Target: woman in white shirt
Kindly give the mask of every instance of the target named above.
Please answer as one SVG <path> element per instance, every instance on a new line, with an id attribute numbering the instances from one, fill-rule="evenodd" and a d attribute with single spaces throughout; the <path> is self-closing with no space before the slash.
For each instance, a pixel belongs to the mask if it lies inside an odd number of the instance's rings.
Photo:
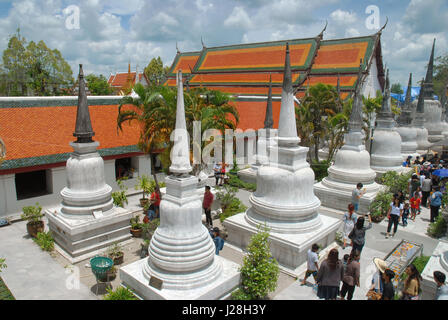
<path id="1" fill-rule="evenodd" d="M 386 239 L 389 238 L 392 225 L 393 223 L 394 225 L 393 236 L 394 236 L 396 232 L 398 227 L 398 223 L 403 213 L 404 204 L 400 203 L 400 199 L 396 196 L 391 203 L 389 208 L 387 218 L 388 216 L 389 221 L 387 229 L 386 238 Z"/>

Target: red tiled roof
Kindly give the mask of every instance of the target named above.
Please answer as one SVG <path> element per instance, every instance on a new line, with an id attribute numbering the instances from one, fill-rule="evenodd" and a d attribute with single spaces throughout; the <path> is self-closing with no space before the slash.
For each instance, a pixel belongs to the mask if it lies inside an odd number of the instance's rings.
<path id="1" fill-rule="evenodd" d="M 34 157 L 72 152 L 73 148 L 68 144 L 76 139 L 73 135 L 76 119 L 77 106 L 66 106 L 64 107 L 28 107 L 0 108 L 0 134 L 6 146 L 7 152 L 6 160 Z M 89 107 L 93 130 L 96 134 L 92 139 L 100 143 L 99 149 L 137 145 L 140 134 L 140 129 L 138 125 L 125 123 L 123 131 L 117 134 L 117 123 L 118 109 L 117 105 L 93 105 Z"/>

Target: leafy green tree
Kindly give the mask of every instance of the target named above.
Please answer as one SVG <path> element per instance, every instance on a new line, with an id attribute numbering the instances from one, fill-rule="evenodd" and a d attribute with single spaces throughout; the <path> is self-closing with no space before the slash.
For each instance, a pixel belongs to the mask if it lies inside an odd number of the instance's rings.
<path id="1" fill-rule="evenodd" d="M 98 76 L 97 76 L 93 74 L 90 74 L 86 76 L 87 86 L 91 94 L 96 96 L 103 95 L 110 95 L 114 94 L 114 90 L 113 89 L 108 82 L 108 80 L 102 74 Z"/>
<path id="2" fill-rule="evenodd" d="M 434 69 L 435 73 L 434 78 L 434 89 L 437 95 L 440 97 L 444 94 L 446 95 L 447 94 L 446 90 L 448 83 L 448 54 L 436 58 Z"/>
<path id="3" fill-rule="evenodd" d="M 163 80 L 166 76 L 168 73 L 169 67 L 164 67 L 162 60 L 160 57 L 156 57 L 158 58 L 152 58 L 148 65 L 145 67 L 144 72 L 147 78 L 152 86 L 158 86 L 162 84 Z"/>
<path id="4" fill-rule="evenodd" d="M 27 44 L 26 39 L 20 35 L 19 29 L 16 34 L 10 37 L 7 48 L 4 50 L 2 58 L 3 64 L 3 76 L 6 76 L 6 83 L 0 86 L 4 90 L 3 94 L 12 96 L 32 94 L 44 96 L 45 95 L 58 95 L 62 93 L 64 89 L 70 88 L 73 84 L 73 74 L 69 65 L 63 58 L 60 52 L 56 49 L 51 49 L 46 46 L 45 42 L 41 40 L 36 44 L 33 40 Z"/>
<path id="5" fill-rule="evenodd" d="M 396 84 L 392 84 L 391 88 L 391 92 L 394 93 L 398 94 L 402 94 L 405 92 L 402 89 L 402 87 L 400 83 L 394 83 Z"/>
<path id="6" fill-rule="evenodd" d="M 300 105 L 296 108 L 298 133 L 302 140 L 302 144 L 307 146 L 314 149 L 314 160 L 318 160 L 318 153 L 321 142 L 327 134 L 328 130 L 327 122 L 330 117 L 335 115 L 341 108 L 337 92 L 334 86 L 319 83 L 310 87 L 309 87 L 305 96 L 302 100 Z"/>
<path id="7" fill-rule="evenodd" d="M 243 264 L 240 269 L 241 275 L 241 284 L 240 293 L 235 295 L 243 296 L 243 299 L 248 298 L 252 300 L 266 298 L 269 292 L 275 291 L 279 274 L 279 268 L 278 263 L 271 253 L 269 241 L 269 229 L 265 226 L 258 226 L 258 230 L 257 234 L 253 235 L 247 249 L 247 254 L 243 259 Z"/>
<path id="8" fill-rule="evenodd" d="M 17 28 L 17 34 L 10 37 L 8 43 L 7 47 L 3 52 L 2 58 L 3 64 L 3 70 L 7 80 L 8 80 L 6 91 L 6 95 L 14 96 L 18 96 L 20 95 L 25 96 L 27 92 L 27 84 L 28 80 L 27 71 L 27 66 L 29 63 L 29 58 L 26 49 L 26 39 L 20 35 L 20 30 Z"/>

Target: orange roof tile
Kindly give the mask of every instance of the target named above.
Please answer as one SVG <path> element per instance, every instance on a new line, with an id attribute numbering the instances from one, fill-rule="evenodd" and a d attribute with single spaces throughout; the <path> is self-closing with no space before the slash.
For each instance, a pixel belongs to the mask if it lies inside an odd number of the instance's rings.
<path id="1" fill-rule="evenodd" d="M 6 160 L 25 158 L 72 152 L 73 150 L 69 143 L 76 140 L 73 134 L 75 127 L 77 106 L 69 106 L 67 107 L 30 107 L 0 108 L 0 134 L 7 148 L 7 155 Z M 96 105 L 89 107 L 93 129 L 95 133 L 94 140 L 100 143 L 99 149 L 113 148 L 118 147 L 135 145 L 139 142 L 140 130 L 138 126 L 125 123 L 123 132 L 117 133 L 117 122 L 118 109 L 117 105 Z"/>

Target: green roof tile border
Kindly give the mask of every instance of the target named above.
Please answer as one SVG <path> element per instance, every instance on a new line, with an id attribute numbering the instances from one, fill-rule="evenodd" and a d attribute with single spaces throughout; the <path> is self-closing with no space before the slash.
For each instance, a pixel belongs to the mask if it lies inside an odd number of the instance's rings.
<path id="1" fill-rule="evenodd" d="M 201 51 L 196 51 L 198 52 L 192 52 L 178 53 L 175 58 L 168 72 L 167 77 L 174 77 L 174 79 L 176 75 L 173 71 L 177 65 L 181 57 L 188 56 L 198 56 L 198 59 L 201 53 Z M 192 70 L 194 67 L 195 66 L 192 66 Z"/>
<path id="2" fill-rule="evenodd" d="M 78 102 L 78 96 L 63 96 L 57 97 L 0 97 L 0 108 L 16 108 L 39 107 L 68 107 L 77 106 Z M 87 98 L 89 106 L 104 105 L 118 105 L 123 97 L 124 96 L 89 96 Z"/>
<path id="3" fill-rule="evenodd" d="M 0 170 L 6 170 L 27 167 L 57 163 L 62 162 L 66 162 L 72 153 L 62 153 L 60 154 L 56 154 L 34 157 L 16 159 L 6 160 L 0 165 Z M 112 148 L 98 149 L 99 154 L 103 157 L 107 156 L 111 156 L 129 153 L 141 152 L 137 145 L 131 145 L 129 146 L 125 146 Z"/>

